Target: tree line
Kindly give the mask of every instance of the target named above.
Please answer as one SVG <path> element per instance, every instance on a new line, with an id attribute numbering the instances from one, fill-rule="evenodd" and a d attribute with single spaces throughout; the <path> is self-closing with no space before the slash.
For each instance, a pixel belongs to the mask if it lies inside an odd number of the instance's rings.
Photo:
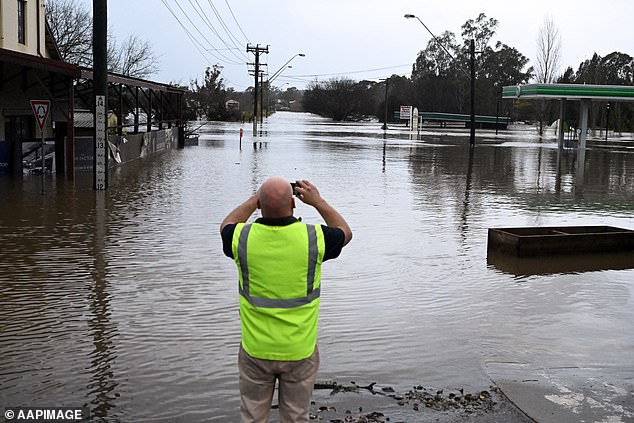
<path id="1" fill-rule="evenodd" d="M 307 111 L 338 121 L 374 118 L 382 121 L 394 119 L 392 113 L 402 105 L 415 105 L 419 110 L 452 113 L 470 113 L 470 41 L 475 41 L 475 98 L 477 114 L 509 116 L 514 119 L 539 123 L 539 129 L 558 118 L 558 112 L 551 102 L 516 101 L 501 101 L 502 86 L 530 83 L 560 83 L 634 85 L 634 60 L 629 54 L 614 52 L 602 57 L 595 53 L 592 58 L 581 63 L 576 71 L 569 66 L 560 74 L 560 60 L 561 39 L 555 23 L 547 17 L 537 36 L 537 59 L 534 67 L 529 65 L 529 59 L 515 48 L 495 39 L 499 21 L 482 13 L 476 18 L 468 20 L 461 26 L 460 39 L 452 31 L 445 31 L 430 40 L 417 55 L 409 76 L 393 75 L 381 81 L 355 80 L 345 77 L 311 82 L 303 92 L 294 87 L 284 90 L 269 86 L 263 92 L 262 114 L 278 109 Z M 225 86 L 220 65 L 205 68 L 202 80 L 190 80 L 186 111 L 188 119 L 228 120 L 251 119 L 253 112 L 253 86 L 241 93 Z M 47 19 L 63 60 L 82 66 L 92 67 L 92 17 L 84 5 L 76 0 L 51 0 L 47 5 Z M 108 71 L 138 78 L 147 78 L 158 71 L 158 62 L 150 43 L 133 34 L 121 42 L 108 35 Z M 593 127 L 605 125 L 610 115 L 613 128 L 619 131 L 634 131 L 634 107 L 626 102 L 609 106 L 600 102 L 592 102 L 589 124 Z M 239 104 L 238 109 L 227 107 L 227 100 L 236 100 Z M 573 102 L 569 107 L 571 116 L 579 106 Z"/>
<path id="2" fill-rule="evenodd" d="M 417 54 L 410 76 L 393 75 L 382 81 L 356 81 L 345 77 L 312 82 L 304 93 L 303 102 L 305 110 L 336 120 L 354 120 L 372 117 L 384 122 L 386 108 L 388 121 L 394 119 L 392 113 L 402 105 L 415 105 L 419 110 L 452 113 L 470 113 L 470 40 L 475 40 L 475 89 L 476 113 L 486 115 L 505 115 L 521 121 L 540 122 L 540 127 L 557 119 L 559 110 L 549 102 L 538 102 L 523 100 L 501 101 L 502 86 L 525 84 L 533 81 L 539 83 L 560 83 L 633 85 L 634 59 L 626 53 L 614 52 L 602 58 L 597 54 L 580 64 L 576 72 L 571 66 L 559 75 L 561 42 L 558 30 L 551 19 L 546 19 L 537 36 L 537 58 L 535 67 L 529 65 L 529 59 L 515 48 L 500 41 L 493 42 L 499 22 L 481 13 L 477 18 L 466 21 L 461 27 L 460 40 L 452 31 L 445 31 L 435 38 L 430 39 L 425 48 Z M 612 105 L 614 128 L 619 131 L 634 131 L 634 108 L 628 103 Z M 608 110 L 606 102 L 593 102 L 590 117 L 590 125 L 595 127 L 606 124 Z M 579 105 L 571 101 L 570 116 L 578 109 Z"/>

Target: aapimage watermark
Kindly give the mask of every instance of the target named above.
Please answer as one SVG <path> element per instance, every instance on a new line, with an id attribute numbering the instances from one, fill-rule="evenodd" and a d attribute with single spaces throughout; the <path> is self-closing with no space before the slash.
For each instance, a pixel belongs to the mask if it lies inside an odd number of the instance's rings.
<path id="1" fill-rule="evenodd" d="M 55 422 L 88 422 L 90 415 L 88 408 L 74 407 L 6 407 L 4 411 L 4 418 L 6 423 L 17 422 L 21 423 L 26 422 L 32 423 Z"/>

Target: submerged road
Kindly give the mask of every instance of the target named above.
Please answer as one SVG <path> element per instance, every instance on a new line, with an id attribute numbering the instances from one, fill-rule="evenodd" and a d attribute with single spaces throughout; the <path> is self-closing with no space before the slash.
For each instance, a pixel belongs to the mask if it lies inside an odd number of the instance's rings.
<path id="1" fill-rule="evenodd" d="M 489 226 L 606 225 L 634 229 L 634 155 L 630 140 L 608 145 L 589 142 L 584 177 L 578 178 L 574 148 L 558 156 L 555 138 L 538 139 L 530 129 L 495 133 L 479 130 L 476 148 L 470 151 L 464 130 L 426 131 L 419 139 L 400 128 L 383 133 L 377 123 L 339 124 L 308 114 L 277 113 L 264 123 L 262 138 L 245 140 L 239 150 L 239 123 L 214 123 L 204 127 L 198 146 L 172 151 L 113 170 L 106 194 L 90 190 L 91 178 L 78 178 L 75 187 L 63 180 L 47 179 L 47 192 L 42 196 L 40 176 L 0 180 L 0 406 L 33 405 L 87 406 L 97 421 L 235 421 L 239 404 L 236 365 L 239 337 L 235 265 L 222 254 L 218 226 L 223 217 L 271 175 L 310 179 L 349 222 L 356 236 L 339 259 L 324 265 L 319 338 L 322 360 L 319 379 L 389 386 L 402 395 L 417 385 L 437 389 L 479 392 L 497 385 L 514 404 L 538 421 L 580 421 L 610 423 L 634 421 L 633 389 L 634 371 L 634 261 L 558 268 L 537 263 L 527 267 L 493 261 L 486 256 L 486 237 Z M 320 221 L 314 210 L 300 204 L 295 213 L 306 221 Z M 388 406 L 417 419 L 413 405 L 393 404 Z M 320 390 L 314 399 L 341 400 Z"/>

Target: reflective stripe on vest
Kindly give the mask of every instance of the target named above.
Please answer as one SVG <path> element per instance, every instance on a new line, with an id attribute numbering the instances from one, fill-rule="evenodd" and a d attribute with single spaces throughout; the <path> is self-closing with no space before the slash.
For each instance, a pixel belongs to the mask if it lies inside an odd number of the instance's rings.
<path id="1" fill-rule="evenodd" d="M 251 224 L 246 224 L 243 228 L 240 234 L 238 244 L 238 258 L 240 265 L 242 276 L 242 287 L 239 283 L 239 294 L 245 298 L 252 306 L 263 308 L 294 308 L 308 304 L 320 297 L 320 287 L 314 289 L 315 273 L 317 263 L 318 255 L 317 234 L 314 225 L 306 225 L 308 236 L 308 256 L 307 287 L 306 296 L 297 298 L 283 299 L 275 299 L 271 298 L 257 297 L 250 295 L 248 263 L 247 262 L 247 242 L 249 233 L 251 228 Z"/>

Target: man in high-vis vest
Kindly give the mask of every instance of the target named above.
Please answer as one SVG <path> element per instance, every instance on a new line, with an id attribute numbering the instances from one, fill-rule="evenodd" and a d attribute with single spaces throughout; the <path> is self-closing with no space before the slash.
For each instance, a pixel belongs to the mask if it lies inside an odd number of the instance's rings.
<path id="1" fill-rule="evenodd" d="M 288 181 L 280 177 L 274 177 L 265 181 L 256 194 L 234 209 L 223 221 L 220 228 L 224 254 L 235 260 L 238 270 L 240 314 L 242 338 L 238 362 L 241 399 L 240 415 L 243 423 L 263 423 L 268 422 L 276 380 L 279 388 L 278 397 L 280 421 L 284 423 L 308 422 L 310 402 L 319 364 L 319 354 L 316 342 L 321 286 L 321 265 L 323 261 L 338 257 L 342 249 L 352 238 L 352 231 L 343 217 L 321 197 L 319 190 L 310 181 L 300 180 L 293 189 Z M 315 208 L 327 225 L 304 224 L 293 216 L 295 204 L 292 191 L 301 201 Z M 245 223 L 257 208 L 263 216 L 252 223 Z"/>

